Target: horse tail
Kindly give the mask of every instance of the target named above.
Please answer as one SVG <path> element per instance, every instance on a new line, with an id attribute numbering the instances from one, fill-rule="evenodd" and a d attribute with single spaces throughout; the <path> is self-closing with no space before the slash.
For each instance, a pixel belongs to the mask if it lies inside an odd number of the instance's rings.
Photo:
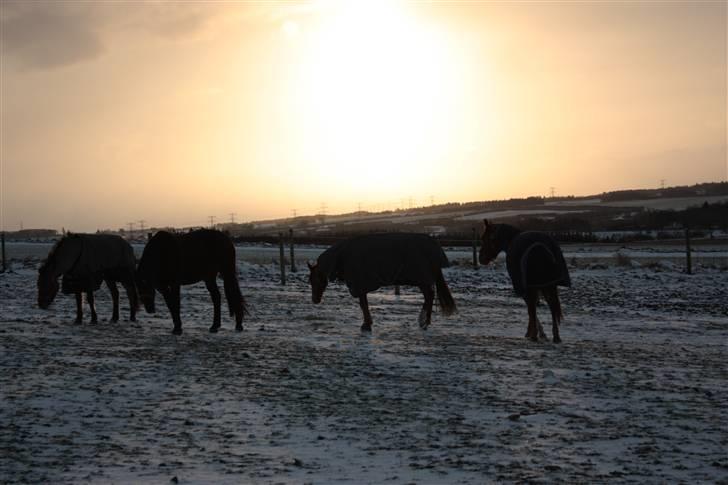
<path id="1" fill-rule="evenodd" d="M 542 289 L 541 291 L 548 305 L 551 312 L 553 321 L 558 325 L 564 318 L 559 296 L 558 293 L 558 289 L 556 285 L 554 285 Z"/>
<path id="2" fill-rule="evenodd" d="M 228 305 L 230 316 L 235 316 L 236 324 L 241 324 L 244 316 L 249 314 L 248 308 L 240 290 L 237 278 L 235 272 L 228 272 L 223 275 L 224 290 Z"/>
<path id="3" fill-rule="evenodd" d="M 456 305 L 440 268 L 438 267 L 435 281 L 437 296 L 443 315 L 448 316 L 454 314 L 457 310 Z"/>

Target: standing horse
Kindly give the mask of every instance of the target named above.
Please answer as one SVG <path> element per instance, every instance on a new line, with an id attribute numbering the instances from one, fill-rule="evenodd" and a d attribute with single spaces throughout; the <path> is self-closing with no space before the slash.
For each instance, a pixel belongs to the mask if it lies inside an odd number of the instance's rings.
<path id="1" fill-rule="evenodd" d="M 82 293 L 86 293 L 91 312 L 91 323 L 97 323 L 93 292 L 100 288 L 101 282 L 105 281 L 111 293 L 113 302 L 112 322 L 117 322 L 119 318 L 119 292 L 115 282 L 120 282 L 125 289 L 130 303 L 130 321 L 135 321 L 136 312 L 138 305 L 134 276 L 136 262 L 133 250 L 129 243 L 119 236 L 90 234 L 74 234 L 65 236 L 56 243 L 39 269 L 37 284 L 38 290 L 38 304 L 40 308 L 47 309 L 53 301 L 59 289 L 57 278 L 63 276 L 61 289 L 64 294 L 75 294 L 77 314 L 75 322 L 80 324 L 83 318 L 82 301 Z"/>
<path id="2" fill-rule="evenodd" d="M 345 282 L 352 296 L 359 299 L 364 318 L 361 331 L 371 332 L 372 320 L 368 305 L 367 294 L 383 286 L 394 285 L 410 285 L 419 287 L 425 299 L 419 318 L 419 325 L 424 330 L 431 322 L 432 307 L 436 289 L 439 302 L 444 315 L 450 315 L 456 311 L 456 306 L 441 270 L 449 265 L 447 258 L 437 241 L 427 235 L 419 234 L 391 233 L 360 236 L 340 242 L 323 252 L 314 265 L 309 264 L 310 273 L 309 280 L 312 290 L 312 302 L 316 304 L 321 302 L 323 293 L 329 281 L 337 279 Z"/>
<path id="3" fill-rule="evenodd" d="M 539 294 L 543 295 L 549 307 L 552 317 L 553 342 L 560 343 L 559 324 L 563 317 L 557 286 L 571 286 L 570 276 L 561 250 L 555 240 L 544 233 L 532 231 L 523 232 L 512 226 L 505 224 L 491 224 L 484 219 L 485 229 L 482 238 L 482 246 L 479 257 L 481 263 L 486 265 L 502 251 L 506 251 L 506 266 L 516 294 L 523 297 L 527 305 L 529 318 L 526 337 L 534 341 L 540 338 L 548 340 L 537 317 L 536 309 L 539 299 Z"/>
<path id="4" fill-rule="evenodd" d="M 183 234 L 175 234 L 160 230 L 150 239 L 143 252 L 137 271 L 137 283 L 142 301 L 147 312 L 155 313 L 155 289 L 161 293 L 171 314 L 174 323 L 173 334 L 178 335 L 182 334 L 180 314 L 180 286 L 204 281 L 213 301 L 214 309 L 213 323 L 209 330 L 214 333 L 218 331 L 221 323 L 221 296 L 215 280 L 219 273 L 223 278 L 225 294 L 231 316 L 235 315 L 236 331 L 243 331 L 242 321 L 247 308 L 239 287 L 236 272 L 236 264 L 235 249 L 229 237 L 219 231 L 203 229 Z"/>

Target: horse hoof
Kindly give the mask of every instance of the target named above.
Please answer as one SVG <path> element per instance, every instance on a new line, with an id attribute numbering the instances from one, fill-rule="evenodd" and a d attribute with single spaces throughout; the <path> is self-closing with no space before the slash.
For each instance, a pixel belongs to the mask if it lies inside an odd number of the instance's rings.
<path id="1" fill-rule="evenodd" d="M 361 332 L 364 333 L 371 333 L 372 331 L 372 327 L 370 326 L 364 326 L 364 324 L 361 328 Z"/>
<path id="2" fill-rule="evenodd" d="M 235 327 L 235 331 L 237 332 L 241 332 L 243 331 L 243 327 L 242 325 L 238 325 Z"/>
<path id="3" fill-rule="evenodd" d="M 557 344 L 562 342 L 560 338 L 559 337 L 555 337 L 553 340 L 553 343 L 557 343 Z"/>
<path id="4" fill-rule="evenodd" d="M 82 320 L 77 319 L 72 322 L 76 325 L 80 325 L 82 324 Z"/>
<path id="5" fill-rule="evenodd" d="M 182 333 L 182 329 L 180 328 L 174 328 L 172 332 L 172 334 L 177 335 L 181 335 Z"/>
<path id="6" fill-rule="evenodd" d="M 130 317 L 129 321 L 131 322 L 135 322 L 137 321 L 135 317 Z"/>
<path id="7" fill-rule="evenodd" d="M 212 333 L 217 333 L 219 329 L 219 326 L 212 326 L 214 327 L 210 327 L 209 332 Z"/>

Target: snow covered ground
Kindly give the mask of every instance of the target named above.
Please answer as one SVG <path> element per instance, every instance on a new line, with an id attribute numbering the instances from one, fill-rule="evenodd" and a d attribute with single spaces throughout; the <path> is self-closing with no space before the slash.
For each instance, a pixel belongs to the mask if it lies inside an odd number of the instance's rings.
<path id="1" fill-rule="evenodd" d="M 183 288 L 183 336 L 174 337 L 166 308 L 153 315 L 142 314 L 138 323 L 74 325 L 74 301 L 60 294 L 49 312 L 37 309 L 34 259 L 14 262 L 11 272 L 0 275 L 0 482 L 193 483 L 365 483 L 602 482 L 611 479 L 632 483 L 728 482 L 728 360 L 728 272 L 700 267 L 691 277 L 669 265 L 635 268 L 609 266 L 602 269 L 572 269 L 573 289 L 561 292 L 567 318 L 560 329 L 564 344 L 526 342 L 526 305 L 512 294 L 502 263 L 476 270 L 460 264 L 445 271 L 460 312 L 447 320 L 437 313 L 429 330 L 422 332 L 416 324 L 421 297 L 409 288 L 396 297 L 389 288 L 370 295 L 375 327 L 371 335 L 360 335 L 361 311 L 342 285 L 331 284 L 321 305 L 312 305 L 304 271 L 291 275 L 287 286 L 279 285 L 276 265 L 240 262 L 240 282 L 252 312 L 243 333 L 234 333 L 231 319 L 225 318 L 220 334 L 207 333 L 213 311 L 203 284 Z M 101 290 L 96 298 L 100 317 L 110 316 L 109 292 Z"/>

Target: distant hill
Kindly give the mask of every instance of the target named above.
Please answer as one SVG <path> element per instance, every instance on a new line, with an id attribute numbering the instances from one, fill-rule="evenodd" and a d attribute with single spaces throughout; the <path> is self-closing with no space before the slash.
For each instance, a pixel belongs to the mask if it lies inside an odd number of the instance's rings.
<path id="1" fill-rule="evenodd" d="M 720 182 L 655 189 L 623 190 L 580 197 L 570 196 L 549 198 L 533 197 L 445 204 L 375 213 L 366 211 L 326 216 L 318 215 L 260 221 L 244 224 L 228 224 L 221 226 L 232 234 L 241 237 L 273 236 L 292 227 L 298 236 L 340 236 L 371 232 L 394 231 L 411 231 L 462 237 L 471 237 L 473 227 L 479 227 L 484 218 L 515 224 L 525 229 L 590 233 L 596 231 L 634 231 L 676 229 L 688 224 L 692 227 L 728 229 L 728 182 Z"/>

